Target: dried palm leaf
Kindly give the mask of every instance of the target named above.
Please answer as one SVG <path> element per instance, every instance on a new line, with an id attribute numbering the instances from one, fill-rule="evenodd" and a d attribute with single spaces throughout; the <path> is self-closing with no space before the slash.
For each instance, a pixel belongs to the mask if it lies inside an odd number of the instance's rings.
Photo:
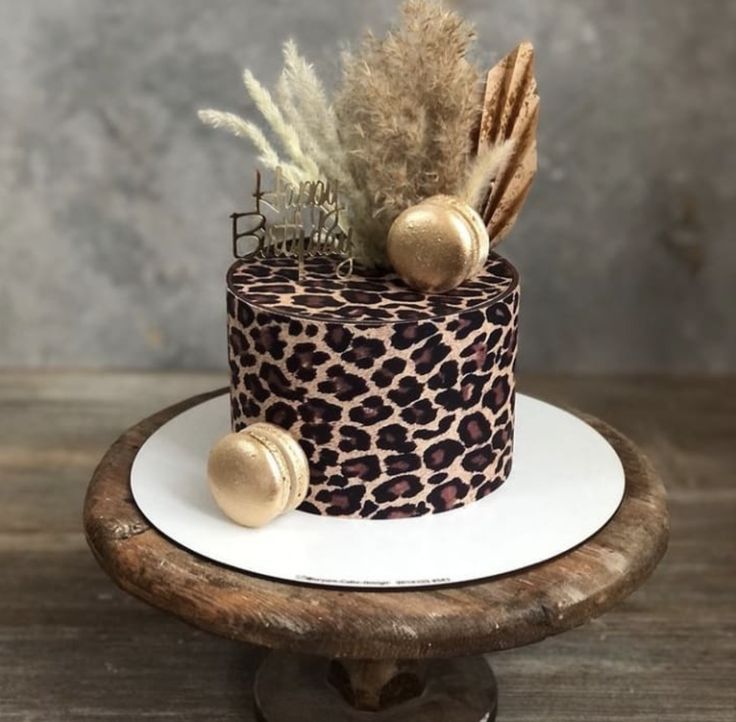
<path id="1" fill-rule="evenodd" d="M 478 141 L 480 149 L 510 141 L 513 148 L 497 175 L 481 207 L 481 214 L 488 227 L 492 247 L 498 244 L 511 229 L 526 198 L 537 169 L 537 154 L 536 133 L 539 109 L 539 99 L 533 72 L 534 50 L 530 43 L 526 42 L 520 45 L 489 71 L 487 78 Z"/>

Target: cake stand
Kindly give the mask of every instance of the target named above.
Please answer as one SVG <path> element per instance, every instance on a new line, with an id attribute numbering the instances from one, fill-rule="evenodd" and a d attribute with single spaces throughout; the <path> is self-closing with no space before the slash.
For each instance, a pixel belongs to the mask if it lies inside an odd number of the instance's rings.
<path id="1" fill-rule="evenodd" d="M 211 633 L 274 649 L 257 673 L 254 695 L 258 719 L 267 722 L 400 722 L 491 722 L 497 713 L 497 692 L 493 674 L 481 654 L 528 644 L 583 624 L 621 601 L 649 576 L 666 550 L 669 522 L 663 485 L 634 443 L 599 420 L 585 417 L 611 444 L 623 462 L 627 488 L 620 508 L 604 528 L 578 547 L 549 561 L 507 575 L 449 587 L 392 591 L 324 588 L 277 581 L 238 571 L 194 555 L 163 536 L 147 522 L 133 501 L 129 485 L 131 466 L 139 448 L 159 426 L 191 407 L 224 392 L 219 390 L 188 399 L 133 426 L 112 445 L 94 473 L 85 500 L 84 519 L 88 543 L 103 568 L 122 589 Z"/>

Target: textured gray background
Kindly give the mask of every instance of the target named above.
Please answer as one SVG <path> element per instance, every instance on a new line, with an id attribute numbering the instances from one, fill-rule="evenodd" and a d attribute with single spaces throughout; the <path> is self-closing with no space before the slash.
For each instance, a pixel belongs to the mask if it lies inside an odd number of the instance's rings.
<path id="1" fill-rule="evenodd" d="M 252 175 L 252 157 L 246 142 L 200 127 L 195 112 L 205 105 L 248 113 L 252 110 L 238 82 L 242 66 L 250 66 L 259 78 L 273 82 L 280 66 L 279 43 L 292 34 L 326 77 L 335 78 L 338 39 L 355 37 L 368 24 L 380 30 L 396 8 L 393 1 L 177 0 L 0 0 L 0 264 L 0 366 L 223 367 L 225 357 L 223 275 L 229 260 L 228 213 L 243 206 Z M 542 104 L 540 172 L 522 218 L 502 249 L 518 265 L 523 279 L 522 367 L 527 369 L 595 372 L 626 371 L 728 372 L 736 370 L 735 112 L 736 108 L 736 2 L 725 0 L 464 0 L 453 4 L 477 23 L 482 43 L 481 62 L 489 64 L 525 37 L 536 44 Z"/>

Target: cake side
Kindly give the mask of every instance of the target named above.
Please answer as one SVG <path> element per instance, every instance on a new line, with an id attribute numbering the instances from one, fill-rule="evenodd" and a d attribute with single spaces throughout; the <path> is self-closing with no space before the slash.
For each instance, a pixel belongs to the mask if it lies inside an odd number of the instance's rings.
<path id="1" fill-rule="evenodd" d="M 390 278 L 355 275 L 348 280 L 330 279 L 329 295 L 309 293 L 309 281 L 296 283 L 287 264 L 262 274 L 260 266 L 234 264 L 228 275 L 227 302 L 232 421 L 235 432 L 258 420 L 273 423 L 289 431 L 300 443 L 310 462 L 311 475 L 308 494 L 300 509 L 319 514 L 380 519 L 445 512 L 484 497 L 505 481 L 511 469 L 519 293 L 517 274 L 509 263 L 495 256 L 486 272 L 454 294 L 416 294 Z M 306 279 L 313 278 L 320 268 L 307 269 Z M 324 290 L 323 277 L 314 282 Z"/>

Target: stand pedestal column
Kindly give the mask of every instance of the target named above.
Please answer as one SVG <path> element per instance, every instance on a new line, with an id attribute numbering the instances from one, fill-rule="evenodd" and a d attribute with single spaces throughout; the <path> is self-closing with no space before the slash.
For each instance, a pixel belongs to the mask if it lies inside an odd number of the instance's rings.
<path id="1" fill-rule="evenodd" d="M 497 689 L 493 672 L 482 656 L 443 660 L 410 661 L 380 660 L 327 660 L 322 658 L 274 652 L 267 657 L 257 674 L 254 691 L 256 709 L 260 722 L 303 722 L 307 719 L 341 722 L 491 722 L 496 718 Z"/>

